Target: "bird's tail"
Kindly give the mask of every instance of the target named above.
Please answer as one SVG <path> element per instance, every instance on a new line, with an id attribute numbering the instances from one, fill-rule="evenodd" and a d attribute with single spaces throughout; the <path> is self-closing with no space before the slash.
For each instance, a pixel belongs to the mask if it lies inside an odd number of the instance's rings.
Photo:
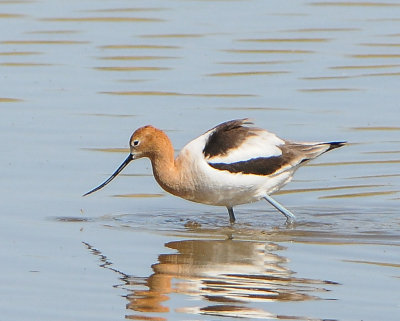
<path id="1" fill-rule="evenodd" d="M 348 143 L 344 141 L 340 141 L 338 142 L 328 142 L 323 144 L 325 144 L 329 146 L 329 147 L 325 152 L 329 151 L 333 149 L 341 147 L 347 144 Z"/>
<path id="2" fill-rule="evenodd" d="M 336 142 L 332 142 L 316 143 L 311 143 L 308 145 L 302 145 L 301 151 L 303 154 L 304 158 L 302 162 L 308 161 L 313 159 L 321 155 L 322 154 L 339 147 L 346 145 L 346 142 L 340 141 Z"/>
<path id="3" fill-rule="evenodd" d="M 311 160 L 333 149 L 338 148 L 346 144 L 346 142 L 340 141 L 335 142 L 325 142 L 321 143 L 309 142 L 311 143 L 305 142 L 298 143 L 294 142 L 287 142 L 285 146 L 286 148 L 282 151 L 285 153 L 291 154 L 292 162 L 292 166 L 296 164 L 300 164 Z"/>

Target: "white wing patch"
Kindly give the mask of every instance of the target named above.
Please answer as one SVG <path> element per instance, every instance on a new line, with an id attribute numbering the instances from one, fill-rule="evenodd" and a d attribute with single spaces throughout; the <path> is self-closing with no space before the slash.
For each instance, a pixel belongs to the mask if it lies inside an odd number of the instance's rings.
<path id="1" fill-rule="evenodd" d="M 284 144 L 284 141 L 277 137 L 276 135 L 265 130 L 257 130 L 253 133 L 256 135 L 250 135 L 245 139 L 241 145 L 236 148 L 230 149 L 228 153 L 207 158 L 207 162 L 212 163 L 227 163 L 225 164 L 233 163 L 250 160 L 256 158 L 266 158 L 283 155 L 279 146 Z"/>

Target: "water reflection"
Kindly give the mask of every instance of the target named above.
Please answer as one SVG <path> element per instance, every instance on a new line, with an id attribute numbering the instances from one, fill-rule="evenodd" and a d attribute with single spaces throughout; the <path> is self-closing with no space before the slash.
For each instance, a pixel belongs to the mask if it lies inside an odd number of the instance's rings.
<path id="1" fill-rule="evenodd" d="M 256 307 L 258 303 L 277 302 L 287 302 L 313 300 L 321 299 L 320 294 L 329 291 L 328 287 L 338 283 L 327 281 L 296 277 L 294 272 L 288 268 L 288 259 L 282 254 L 286 248 L 275 243 L 237 240 L 200 240 L 196 239 L 170 242 L 164 245 L 169 249 L 174 249 L 175 253 L 159 254 L 158 262 L 152 265 L 153 274 L 144 278 L 131 275 L 113 268 L 106 256 L 89 244 L 84 243 L 92 253 L 100 258 L 101 267 L 109 269 L 121 275 L 124 283 L 121 287 L 128 290 L 127 319 L 163 320 L 158 317 L 154 318 L 146 314 L 175 312 L 218 316 L 289 319 L 303 319 L 303 316 L 284 316 Z M 180 301 L 179 307 L 174 307 L 171 298 L 176 294 L 183 295 L 187 298 Z"/>

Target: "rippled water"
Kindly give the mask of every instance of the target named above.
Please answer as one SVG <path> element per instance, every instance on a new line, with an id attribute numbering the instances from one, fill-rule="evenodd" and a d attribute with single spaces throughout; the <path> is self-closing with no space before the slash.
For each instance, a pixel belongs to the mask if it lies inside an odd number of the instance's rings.
<path id="1" fill-rule="evenodd" d="M 400 218 L 398 209 L 400 185 L 399 93 L 400 59 L 400 6 L 397 2 L 251 1 L 80 1 L 56 2 L 44 1 L 0 1 L 0 76 L 2 199 L 0 299 L 1 318 L 9 320 L 97 320 L 101 319 L 174 320 L 263 319 L 313 320 L 397 320 L 400 312 L 399 271 Z M 247 117 L 286 139 L 305 141 L 347 140 L 350 144 L 323 156 L 298 171 L 293 181 L 275 196 L 299 218 L 295 226 L 285 226 L 283 217 L 264 201 L 235 208 L 237 223 L 230 227 L 225 209 L 191 203 L 169 196 L 155 184 L 148 160 L 138 160 L 103 191 L 82 199 L 81 195 L 107 178 L 126 156 L 129 136 L 134 129 L 148 123 L 167 131 L 177 151 L 193 138 L 224 120 Z"/>

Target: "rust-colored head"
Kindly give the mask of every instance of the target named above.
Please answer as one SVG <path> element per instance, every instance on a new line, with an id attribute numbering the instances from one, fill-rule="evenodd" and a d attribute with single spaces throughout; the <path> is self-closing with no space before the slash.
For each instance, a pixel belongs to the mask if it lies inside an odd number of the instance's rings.
<path id="1" fill-rule="evenodd" d="M 123 163 L 119 167 L 105 182 L 82 196 L 88 195 L 102 188 L 112 180 L 133 160 L 144 157 L 148 157 L 153 161 L 158 157 L 165 155 L 173 159 L 173 150 L 171 142 L 164 132 L 150 125 L 137 129 L 132 135 L 130 139 L 130 153 Z"/>
<path id="2" fill-rule="evenodd" d="M 147 157 L 152 160 L 159 155 L 164 154 L 172 148 L 170 141 L 164 132 L 150 125 L 147 125 L 136 130 L 132 135 L 130 139 L 130 152 L 134 160 L 143 157 Z"/>

